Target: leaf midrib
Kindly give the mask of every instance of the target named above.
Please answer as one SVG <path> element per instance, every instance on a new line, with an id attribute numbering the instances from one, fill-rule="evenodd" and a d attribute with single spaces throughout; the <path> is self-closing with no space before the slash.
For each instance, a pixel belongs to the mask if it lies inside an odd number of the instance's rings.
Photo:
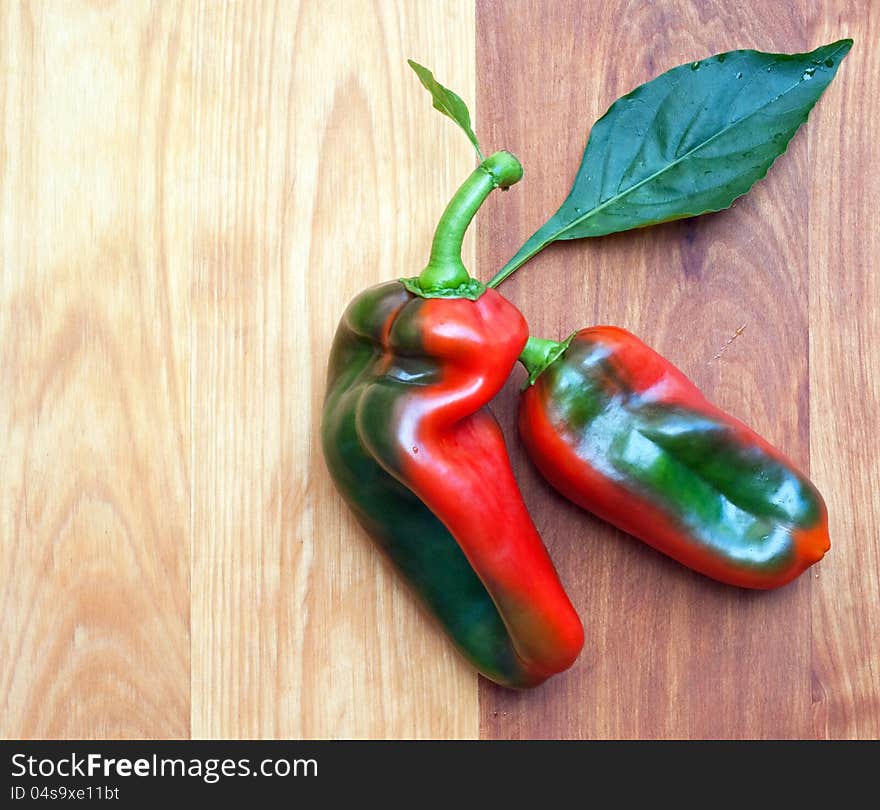
<path id="1" fill-rule="evenodd" d="M 786 95 L 801 84 L 802 79 L 746 115 L 730 123 L 707 139 L 696 145 L 683 155 L 637 183 L 609 198 L 573 221 L 557 232 L 554 237 L 541 243 L 541 249 L 574 227 L 585 222 L 602 210 L 665 173 L 736 126 L 741 124 L 760 112 Z M 842 50 L 842 46 L 825 58 L 831 58 Z M 780 62 L 772 62 L 771 67 Z"/>
<path id="2" fill-rule="evenodd" d="M 557 232 L 557 238 L 575 226 L 583 223 L 602 210 L 660 176 L 676 166 L 689 157 L 695 152 L 709 144 L 714 140 L 729 131 L 732 127 L 743 123 L 769 105 L 781 98 L 797 86 L 796 84 L 788 88 L 773 99 L 742 118 L 736 120 L 694 147 L 680 157 L 665 165 L 660 169 L 632 186 L 612 196 L 573 221 Z"/>

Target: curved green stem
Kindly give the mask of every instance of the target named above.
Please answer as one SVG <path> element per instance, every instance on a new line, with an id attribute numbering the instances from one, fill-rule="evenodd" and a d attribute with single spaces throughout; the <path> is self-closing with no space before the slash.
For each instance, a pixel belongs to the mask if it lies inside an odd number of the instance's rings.
<path id="1" fill-rule="evenodd" d="M 533 385 L 539 375 L 565 352 L 574 336 L 573 334 L 563 341 L 555 341 L 533 337 L 529 337 L 527 343 L 518 359 L 528 371 L 529 375 L 527 386 Z"/>
<path id="2" fill-rule="evenodd" d="M 464 235 L 477 211 L 494 188 L 506 189 L 521 179 L 523 172 L 521 164 L 513 155 L 504 150 L 492 155 L 480 164 L 455 193 L 446 208 L 437 226 L 428 263 L 416 279 L 401 279 L 408 290 L 424 297 L 445 297 L 449 296 L 476 298 L 485 290 L 485 286 L 471 278 L 461 259 L 461 251 Z"/>

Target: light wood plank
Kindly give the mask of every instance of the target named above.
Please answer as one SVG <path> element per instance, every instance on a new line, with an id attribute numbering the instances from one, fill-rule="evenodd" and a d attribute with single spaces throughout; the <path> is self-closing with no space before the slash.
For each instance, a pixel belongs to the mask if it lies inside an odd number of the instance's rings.
<path id="1" fill-rule="evenodd" d="M 194 66 L 198 201 L 195 215 L 194 382 L 193 734 L 198 737 L 473 737 L 478 727 L 476 676 L 460 659 L 359 528 L 331 484 L 320 454 L 319 427 L 327 355 L 337 321 L 348 301 L 365 286 L 418 271 L 426 259 L 432 231 L 446 200 L 474 163 L 465 138 L 436 113 L 405 61 L 410 56 L 432 66 L 442 80 L 473 100 L 473 3 L 337 2 L 202 4 L 198 12 Z"/>
<path id="2" fill-rule="evenodd" d="M 0 8 L 0 358 L 0 438 L 3 466 L 0 490 L 0 736 L 46 738 L 185 737 L 189 735 L 189 282 L 190 245 L 188 180 L 191 150 L 188 83 L 189 18 L 185 5 L 4 3 Z"/>
<path id="3" fill-rule="evenodd" d="M 852 35 L 856 43 L 841 70 L 840 87 L 818 112 L 822 124 L 810 131 L 812 190 L 810 220 L 811 455 L 814 478 L 828 500 L 832 550 L 815 572 L 812 606 L 814 732 L 817 737 L 880 739 L 880 497 L 877 485 L 880 462 L 880 239 L 877 225 L 880 208 L 880 57 L 876 45 L 880 37 L 880 8 L 877 4 L 826 2 L 817 18 L 815 39 Z"/>

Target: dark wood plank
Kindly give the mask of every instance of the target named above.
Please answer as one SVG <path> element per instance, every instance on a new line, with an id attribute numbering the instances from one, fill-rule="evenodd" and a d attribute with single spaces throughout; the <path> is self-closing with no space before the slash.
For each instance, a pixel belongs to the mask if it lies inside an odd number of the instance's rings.
<path id="1" fill-rule="evenodd" d="M 816 24 L 816 38 L 848 34 L 856 40 L 838 91 L 818 111 L 822 125 L 808 131 L 812 189 L 810 218 L 811 456 L 814 479 L 828 499 L 833 551 L 820 565 L 812 594 L 815 735 L 833 738 L 880 738 L 880 498 L 876 484 L 880 463 L 880 292 L 880 234 L 876 225 L 880 208 L 880 86 L 880 8 L 877 4 L 826 2 Z"/>
<path id="2" fill-rule="evenodd" d="M 496 410 L 510 437 L 513 460 L 525 496 L 585 624 L 587 644 L 577 666 L 534 692 L 514 693 L 481 683 L 481 732 L 484 737 L 794 738 L 811 735 L 811 576 L 772 593 L 745 592 L 717 584 L 687 570 L 564 501 L 532 469 L 512 434 L 521 372 L 498 401 Z M 633 331 L 682 368 L 719 405 L 742 418 L 807 469 L 809 461 L 808 220 L 812 171 L 803 131 L 764 181 L 728 212 L 633 233 L 551 247 L 504 286 L 503 291 L 522 308 L 536 336 L 559 337 L 586 325 L 611 322 Z M 478 125 L 487 148 L 508 148 L 520 157 L 527 171 L 522 184 L 488 202 L 481 214 L 478 237 L 479 272 L 487 279 L 564 198 L 576 171 L 590 126 L 616 98 L 664 70 L 688 60 L 739 47 L 786 51 L 805 50 L 818 44 L 802 3 L 764 5 L 758 2 L 585 3 L 568 0 L 507 4 L 482 0 L 477 5 Z"/>

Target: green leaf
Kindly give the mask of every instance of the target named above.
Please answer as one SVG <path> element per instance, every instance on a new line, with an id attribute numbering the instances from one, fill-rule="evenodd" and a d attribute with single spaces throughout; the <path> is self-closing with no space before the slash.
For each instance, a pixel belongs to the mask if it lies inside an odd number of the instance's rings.
<path id="1" fill-rule="evenodd" d="M 422 84 L 430 93 L 433 99 L 433 107 L 457 123 L 469 138 L 475 148 L 481 162 L 484 161 L 484 157 L 475 134 L 471 127 L 471 122 L 469 112 L 465 103 L 456 93 L 437 82 L 430 70 L 409 59 L 408 63 L 415 72 Z"/>
<path id="2" fill-rule="evenodd" d="M 599 236 L 725 209 L 761 179 L 803 123 L 851 48 L 852 40 L 844 39 L 804 54 L 768 54 L 750 50 L 733 51 L 676 67 L 619 99 L 593 127 L 571 193 L 556 213 L 521 248 L 488 284 L 494 287 L 554 240 Z"/>

